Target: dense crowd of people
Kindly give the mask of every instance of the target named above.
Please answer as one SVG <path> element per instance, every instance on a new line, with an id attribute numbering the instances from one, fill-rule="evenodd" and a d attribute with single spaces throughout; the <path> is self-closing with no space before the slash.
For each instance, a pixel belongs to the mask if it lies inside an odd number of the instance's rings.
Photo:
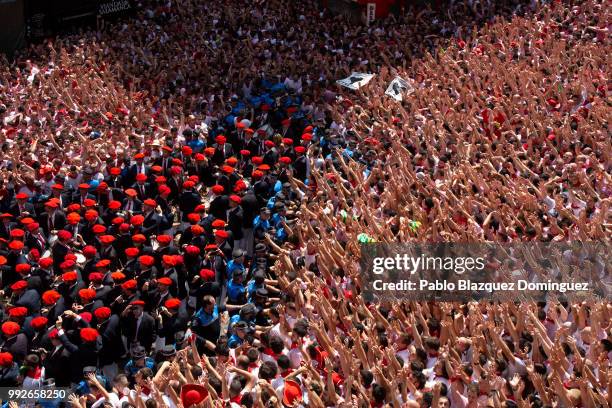
<path id="1" fill-rule="evenodd" d="M 142 1 L 135 17 L 29 46 L 14 62 L 3 61 L 0 74 L 0 260 L 1 280 L 0 387 L 69 388 L 71 407 L 443 407 L 611 407 L 612 308 L 608 300 L 525 302 L 367 302 L 361 295 L 360 242 L 552 242 L 609 240 L 611 228 L 610 86 L 608 65 L 610 12 L 604 1 L 561 2 L 453 1 L 439 9 L 423 5 L 369 25 L 353 25 L 319 7 L 317 2 L 187 0 L 179 2 Z M 577 269 L 605 279 L 610 267 L 581 258 L 551 263 L 565 275 Z M 399 103 L 383 92 L 396 74 L 411 81 L 414 88 Z M 367 85 L 353 92 L 334 83 L 354 71 L 377 74 Z M 12 400 L 6 406 L 35 406 Z"/>

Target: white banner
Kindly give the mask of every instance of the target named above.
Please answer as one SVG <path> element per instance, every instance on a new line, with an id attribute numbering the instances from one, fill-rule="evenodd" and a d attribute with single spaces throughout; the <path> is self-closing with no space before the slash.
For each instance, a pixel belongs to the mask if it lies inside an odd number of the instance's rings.
<path id="1" fill-rule="evenodd" d="M 374 74 L 353 72 L 349 77 L 337 81 L 338 84 L 351 89 L 356 90 L 362 87 L 368 83 L 374 76 Z"/>
<path id="2" fill-rule="evenodd" d="M 409 82 L 398 76 L 393 79 L 393 81 L 389 85 L 385 93 L 393 98 L 398 101 L 402 101 L 404 94 L 408 95 L 414 92 L 414 88 Z"/>

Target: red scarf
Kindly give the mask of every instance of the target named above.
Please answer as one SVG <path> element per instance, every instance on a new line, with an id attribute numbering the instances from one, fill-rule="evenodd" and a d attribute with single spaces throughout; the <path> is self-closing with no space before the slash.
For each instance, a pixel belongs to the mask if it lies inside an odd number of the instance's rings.
<path id="1" fill-rule="evenodd" d="M 36 367 L 36 368 L 29 370 L 26 374 L 26 376 L 31 378 L 34 379 L 39 379 L 41 376 L 41 369 L 40 367 Z"/>

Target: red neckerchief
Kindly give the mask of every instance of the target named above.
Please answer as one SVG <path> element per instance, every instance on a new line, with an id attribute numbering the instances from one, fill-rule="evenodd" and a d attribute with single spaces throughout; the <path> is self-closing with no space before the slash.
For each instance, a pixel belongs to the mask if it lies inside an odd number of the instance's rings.
<path id="1" fill-rule="evenodd" d="M 291 344 L 290 349 L 302 348 L 304 341 L 303 339 L 299 339 L 299 341 L 293 341 Z"/>
<path id="2" fill-rule="evenodd" d="M 270 347 L 264 349 L 263 353 L 273 358 L 276 360 L 278 359 L 279 355 L 276 354 Z"/>
<path id="3" fill-rule="evenodd" d="M 281 372 L 281 377 L 285 378 L 286 377 L 291 374 L 294 370 L 290 368 L 285 371 Z"/>
<path id="4" fill-rule="evenodd" d="M 36 367 L 36 368 L 29 370 L 26 374 L 26 376 L 31 378 L 34 379 L 39 379 L 41 376 L 41 369 L 40 367 Z"/>
<path id="5" fill-rule="evenodd" d="M 243 395 L 239 394 L 232 398 L 230 398 L 230 402 L 236 403 L 239 404 L 241 403 L 242 396 Z"/>
<path id="6" fill-rule="evenodd" d="M 250 373 L 253 369 L 258 368 L 258 362 L 251 362 L 253 363 L 249 363 L 248 370 Z"/>

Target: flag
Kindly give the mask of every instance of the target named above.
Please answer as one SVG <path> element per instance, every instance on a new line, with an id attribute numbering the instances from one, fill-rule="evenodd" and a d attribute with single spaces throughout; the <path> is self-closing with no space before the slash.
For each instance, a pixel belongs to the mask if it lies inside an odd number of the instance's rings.
<path id="1" fill-rule="evenodd" d="M 362 87 L 368 83 L 374 76 L 374 74 L 353 72 L 349 77 L 337 81 L 338 84 L 351 89 L 356 90 Z"/>

